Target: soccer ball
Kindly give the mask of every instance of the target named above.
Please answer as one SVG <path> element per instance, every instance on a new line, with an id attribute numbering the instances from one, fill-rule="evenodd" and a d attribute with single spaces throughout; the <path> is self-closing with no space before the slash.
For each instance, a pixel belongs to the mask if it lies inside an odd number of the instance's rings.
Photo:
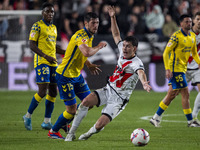
<path id="1" fill-rule="evenodd" d="M 136 129 L 131 133 L 131 142 L 136 146 L 143 146 L 147 145 L 150 139 L 149 133 L 144 129 L 140 128 Z"/>

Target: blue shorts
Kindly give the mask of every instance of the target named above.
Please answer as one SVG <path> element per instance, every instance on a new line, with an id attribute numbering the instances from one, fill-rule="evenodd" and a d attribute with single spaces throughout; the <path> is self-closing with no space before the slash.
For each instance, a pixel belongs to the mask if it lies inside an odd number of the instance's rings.
<path id="1" fill-rule="evenodd" d="M 179 72 L 173 72 L 173 77 L 170 79 L 168 84 L 173 86 L 171 87 L 175 90 L 181 89 L 187 87 L 186 76 L 185 78 L 185 73 Z"/>
<path id="2" fill-rule="evenodd" d="M 56 73 L 56 68 L 58 67 L 54 67 L 44 64 L 42 64 L 40 65 L 35 68 L 36 74 L 36 83 L 52 83 L 56 84 L 56 77 L 55 79 Z"/>
<path id="3" fill-rule="evenodd" d="M 80 77 L 72 78 L 68 78 L 61 75 L 57 73 L 56 72 L 56 77 L 58 89 L 59 89 L 60 99 L 64 101 L 65 105 L 70 106 L 75 104 L 76 102 L 76 95 L 81 101 L 91 93 L 89 88 L 82 75 L 78 76 Z"/>

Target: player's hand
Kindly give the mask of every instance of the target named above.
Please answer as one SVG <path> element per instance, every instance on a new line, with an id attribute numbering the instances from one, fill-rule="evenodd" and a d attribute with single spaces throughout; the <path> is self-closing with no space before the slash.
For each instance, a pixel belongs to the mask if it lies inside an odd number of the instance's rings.
<path id="1" fill-rule="evenodd" d="M 99 48 L 101 49 L 106 46 L 107 46 L 107 43 L 105 42 L 100 42 L 98 45 Z"/>
<path id="2" fill-rule="evenodd" d="M 153 88 L 149 85 L 150 81 L 146 81 L 148 82 L 144 82 L 143 85 L 144 90 L 146 90 L 147 92 L 151 92 L 149 91 Z"/>
<path id="3" fill-rule="evenodd" d="M 114 6 L 108 6 L 108 12 L 110 17 L 114 17 L 115 15 L 115 10 Z"/>
<path id="4" fill-rule="evenodd" d="M 168 69 L 164 72 L 166 72 L 165 75 L 166 73 L 166 77 L 169 81 L 173 76 L 173 75 L 171 71 L 171 70 Z"/>
<path id="5" fill-rule="evenodd" d="M 56 64 L 57 62 L 58 61 L 54 58 L 50 56 L 46 55 L 44 57 L 48 62 L 52 64 Z"/>
<path id="6" fill-rule="evenodd" d="M 88 65 L 87 66 L 87 67 L 92 75 L 98 75 L 100 74 L 98 73 L 103 71 L 99 68 L 100 66 L 101 65 L 92 64 Z"/>

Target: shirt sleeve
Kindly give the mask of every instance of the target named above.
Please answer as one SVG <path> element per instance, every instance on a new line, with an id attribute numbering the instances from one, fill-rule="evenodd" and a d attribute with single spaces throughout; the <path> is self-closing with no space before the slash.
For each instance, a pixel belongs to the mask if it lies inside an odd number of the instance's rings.
<path id="1" fill-rule="evenodd" d="M 77 44 L 77 46 L 80 46 L 82 44 L 87 44 L 87 37 L 83 35 L 85 34 L 80 33 L 79 32 L 76 36 L 75 40 Z"/>
<path id="2" fill-rule="evenodd" d="M 194 60 L 195 60 L 197 64 L 200 64 L 200 60 L 199 56 L 197 52 L 196 40 L 195 38 L 195 43 L 192 49 L 192 56 Z"/>
<path id="3" fill-rule="evenodd" d="M 119 43 L 117 44 L 120 55 L 122 55 L 123 42 L 124 41 L 119 41 Z"/>
<path id="4" fill-rule="evenodd" d="M 35 25 L 34 23 L 31 29 L 30 35 L 29 36 L 29 40 L 38 41 L 39 36 L 41 28 L 40 27 L 37 22 L 36 24 L 35 22 Z"/>
<path id="5" fill-rule="evenodd" d="M 171 52 L 175 49 L 178 43 L 178 36 L 177 38 L 176 34 L 173 34 L 170 38 L 169 42 L 168 42 L 163 54 L 163 59 L 165 67 L 165 71 L 166 70 L 170 69 L 169 61 Z"/>

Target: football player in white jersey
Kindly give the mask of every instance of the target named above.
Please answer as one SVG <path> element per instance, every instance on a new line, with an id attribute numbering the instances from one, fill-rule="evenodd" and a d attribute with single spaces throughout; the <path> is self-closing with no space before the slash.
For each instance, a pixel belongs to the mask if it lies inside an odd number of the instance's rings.
<path id="1" fill-rule="evenodd" d="M 107 85 L 103 88 L 95 91 L 89 95 L 84 99 L 79 107 L 74 119 L 72 126 L 65 140 L 66 141 L 71 141 L 75 139 L 75 132 L 82 120 L 87 114 L 89 108 L 95 106 L 93 105 L 100 106 L 105 105 L 102 110 L 102 114 L 101 116 L 94 125 L 87 133 L 83 134 L 79 137 L 79 140 L 84 140 L 88 139 L 92 135 L 100 131 L 124 109 L 137 83 L 139 78 L 144 88 L 148 93 L 152 89 L 147 80 L 142 61 L 136 56 L 136 52 L 138 44 L 138 40 L 134 37 L 127 37 L 122 41 L 116 20 L 115 13 L 115 8 L 110 6 L 108 8 L 108 12 L 110 16 L 111 20 L 111 27 L 112 33 L 114 40 L 118 47 L 120 55 L 118 61 L 116 68 L 113 74 L 109 79 Z"/>
<path id="2" fill-rule="evenodd" d="M 199 91 L 197 95 L 195 100 L 192 114 L 195 121 L 200 125 L 200 121 L 197 118 L 198 113 L 200 109 L 200 68 L 199 70 L 198 65 L 194 60 L 192 56 L 190 56 L 188 62 L 187 68 L 186 77 L 187 82 L 190 82 L 191 80 L 191 84 L 198 87 L 198 91 Z M 192 30 L 196 35 L 197 51 L 200 56 L 200 12 L 197 12 L 194 17 L 193 21 L 194 25 L 192 28 Z"/>

